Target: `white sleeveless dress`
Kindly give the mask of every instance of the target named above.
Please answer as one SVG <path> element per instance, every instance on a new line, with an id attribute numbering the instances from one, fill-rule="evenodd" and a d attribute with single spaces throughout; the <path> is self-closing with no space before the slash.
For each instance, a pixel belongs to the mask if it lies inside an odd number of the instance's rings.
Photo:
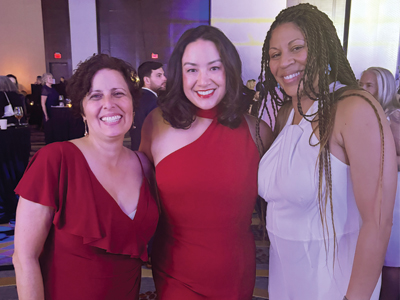
<path id="1" fill-rule="evenodd" d="M 268 151 L 263 157 L 260 163 L 258 176 L 259 194 L 268 202 L 266 226 L 271 244 L 270 248 L 269 271 L 269 300 L 335 300 L 342 299 L 346 293 L 351 273 L 356 245 L 361 225 L 361 219 L 355 201 L 349 167 L 331 154 L 332 192 L 335 230 L 338 244 L 334 259 L 334 252 L 333 233 L 329 203 L 326 212 L 329 235 L 323 233 L 318 205 L 318 168 L 317 161 L 319 146 L 310 146 L 310 135 L 312 145 L 318 144 L 318 139 L 312 133 L 312 124 L 304 119 L 297 125 L 291 125 L 294 117 L 293 109 L 285 126 Z M 377 300 L 379 296 L 380 284 L 379 280 L 371 299 Z M 319 102 L 315 102 L 306 114 L 308 115 L 317 112 Z"/>

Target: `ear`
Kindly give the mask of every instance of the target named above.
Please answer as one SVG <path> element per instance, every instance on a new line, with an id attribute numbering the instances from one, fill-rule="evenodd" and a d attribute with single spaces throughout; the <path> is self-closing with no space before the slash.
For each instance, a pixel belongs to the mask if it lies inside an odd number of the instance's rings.
<path id="1" fill-rule="evenodd" d="M 150 86 L 151 82 L 150 78 L 145 76 L 146 77 L 143 77 L 144 82 L 144 86 L 146 87 Z"/>

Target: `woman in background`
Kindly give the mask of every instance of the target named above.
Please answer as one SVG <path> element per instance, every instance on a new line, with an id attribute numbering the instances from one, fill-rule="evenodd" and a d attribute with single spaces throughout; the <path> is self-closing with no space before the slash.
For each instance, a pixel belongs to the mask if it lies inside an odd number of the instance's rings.
<path id="1" fill-rule="evenodd" d="M 45 136 L 45 143 L 48 144 L 54 141 L 52 130 L 52 125 L 50 121 L 51 117 L 51 106 L 58 106 L 59 102 L 59 94 L 52 86 L 55 82 L 53 77 L 51 73 L 44 73 L 42 77 L 42 83 L 43 85 L 41 95 L 41 105 L 43 113 L 43 125 Z"/>
<path id="2" fill-rule="evenodd" d="M 154 240 L 152 256 L 154 279 L 159 300 L 181 299 L 190 300 L 207 299 L 251 300 L 255 281 L 255 243 L 250 227 L 257 194 L 257 168 L 260 156 L 255 143 L 257 133 L 261 137 L 266 150 L 272 141 L 272 132 L 266 124 L 262 123 L 259 132 L 255 131 L 256 119 L 246 114 L 248 103 L 241 77 L 241 62 L 235 47 L 221 31 L 211 26 L 200 26 L 185 32 L 179 40 L 169 60 L 166 96 L 159 101 L 159 108 L 150 113 L 144 123 L 140 148 L 156 166 L 156 174 L 162 210 L 160 222 Z"/>
<path id="3" fill-rule="evenodd" d="M 0 118 L 7 119 L 7 124 L 18 124 L 18 120 L 14 117 L 14 111 L 13 111 L 15 107 L 20 106 L 24 108 L 24 97 L 19 93 L 17 88 L 15 84 L 6 76 L 0 76 Z M 25 121 L 25 116 L 20 120 L 23 124 Z"/>
<path id="4" fill-rule="evenodd" d="M 394 209 L 392 230 L 382 272 L 382 286 L 380 300 L 396 300 L 400 299 L 400 104 L 396 94 L 396 87 L 394 77 L 390 71 L 386 69 L 378 67 L 371 67 L 363 72 L 359 83 L 359 85 L 373 95 L 379 102 L 383 108 L 387 117 L 390 122 L 390 126 L 393 134 L 396 147 L 398 172 L 397 183 L 397 190 Z"/>
<path id="5" fill-rule="evenodd" d="M 271 96 L 274 106 L 282 105 L 286 99 L 291 107 L 289 116 L 282 110 L 277 119 L 285 117 L 284 125 L 270 149 L 261 160 L 259 168 L 259 194 L 268 202 L 267 217 L 267 228 L 270 240 L 269 295 L 271 300 L 297 300 L 378 299 L 380 287 L 379 280 L 391 230 L 397 177 L 396 156 L 393 139 L 383 111 L 378 102 L 368 93 L 359 89 L 354 75 L 343 51 L 334 26 L 328 16 L 310 4 L 300 4 L 281 11 L 268 31 L 263 48 L 262 68 L 265 72 L 265 89 Z M 282 91 L 283 99 L 279 98 L 276 88 Z"/>
<path id="6" fill-rule="evenodd" d="M 100 53 L 80 64 L 70 80 L 68 87 L 74 110 L 82 115 L 88 131 L 85 137 L 69 141 L 53 143 L 39 150 L 32 159 L 16 190 L 20 196 L 15 233 L 15 249 L 13 261 L 15 267 L 19 299 L 49 299 L 53 300 L 90 299 L 96 300 L 111 299 L 126 300 L 139 299 L 139 293 L 142 265 L 147 259 L 146 245 L 156 228 L 158 217 L 158 209 L 150 190 L 153 179 L 152 165 L 142 153 L 134 152 L 123 146 L 124 137 L 132 125 L 134 108 L 137 104 L 139 87 L 137 83 L 132 81 L 136 74 L 134 69 L 122 60 Z"/>

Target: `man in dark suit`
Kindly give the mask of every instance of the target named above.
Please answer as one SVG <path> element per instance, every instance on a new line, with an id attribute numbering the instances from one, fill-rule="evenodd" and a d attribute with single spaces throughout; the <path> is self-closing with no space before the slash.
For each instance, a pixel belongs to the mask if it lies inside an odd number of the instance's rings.
<path id="1" fill-rule="evenodd" d="M 166 79 L 163 68 L 161 63 L 152 61 L 148 61 L 141 64 L 138 69 L 138 73 L 140 81 L 140 85 L 142 88 L 142 95 L 139 101 L 139 107 L 135 111 L 134 124 L 135 128 L 130 129 L 131 143 L 131 149 L 135 151 L 138 150 L 140 144 L 141 138 L 141 131 L 143 123 L 148 114 L 155 108 L 157 107 L 157 99 L 159 92 L 166 89 Z"/>

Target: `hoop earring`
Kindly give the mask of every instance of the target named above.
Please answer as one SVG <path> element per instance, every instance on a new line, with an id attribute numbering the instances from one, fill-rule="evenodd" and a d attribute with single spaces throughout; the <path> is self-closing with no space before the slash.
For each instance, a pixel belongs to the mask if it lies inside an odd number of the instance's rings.
<path id="1" fill-rule="evenodd" d="M 134 123 L 135 121 L 134 122 L 135 114 L 135 110 L 133 113 L 133 120 L 132 125 L 132 129 L 136 129 L 136 127 Z"/>
<path id="2" fill-rule="evenodd" d="M 89 132 L 88 134 L 88 129 L 87 120 L 84 120 L 85 130 L 84 135 L 85 137 L 88 136 Z"/>

